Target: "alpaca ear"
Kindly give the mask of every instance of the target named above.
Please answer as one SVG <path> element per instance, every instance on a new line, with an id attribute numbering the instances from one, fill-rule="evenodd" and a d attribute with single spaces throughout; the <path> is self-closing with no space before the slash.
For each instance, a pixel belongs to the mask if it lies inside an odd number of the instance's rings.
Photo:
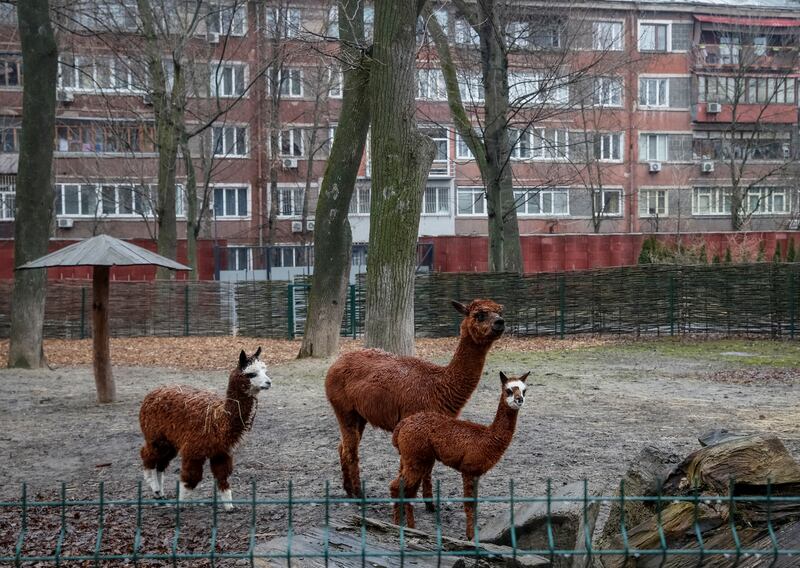
<path id="1" fill-rule="evenodd" d="M 454 308 L 460 313 L 465 316 L 469 316 L 469 311 L 467 307 L 464 305 L 454 300 L 450 300 Z"/>
<path id="2" fill-rule="evenodd" d="M 502 384 L 506 384 L 508 382 L 508 378 L 502 371 L 499 373 Z"/>
<path id="3" fill-rule="evenodd" d="M 253 357 L 254 359 L 258 359 L 262 351 L 261 347 L 259 346 L 257 350 L 254 354 Z"/>
<path id="4" fill-rule="evenodd" d="M 244 350 L 241 350 L 239 357 L 239 368 L 242 369 L 246 368 L 248 359 Z"/>
<path id="5" fill-rule="evenodd" d="M 520 377 L 519 378 L 520 381 L 525 382 L 529 375 L 530 375 L 530 371 L 529 371 Z"/>

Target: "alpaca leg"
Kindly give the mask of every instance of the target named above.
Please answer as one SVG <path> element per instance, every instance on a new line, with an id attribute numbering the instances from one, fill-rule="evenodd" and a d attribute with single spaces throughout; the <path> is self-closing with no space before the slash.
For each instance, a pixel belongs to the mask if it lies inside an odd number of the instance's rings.
<path id="1" fill-rule="evenodd" d="M 404 499 L 412 499 L 416 498 L 421 480 L 420 476 L 414 476 L 413 473 L 404 472 L 402 468 L 397 477 L 390 485 L 390 496 L 394 499 L 399 499 L 400 495 L 400 486 L 402 481 L 403 487 L 403 495 Z M 415 521 L 412 503 L 404 503 L 405 517 L 405 525 L 409 528 L 415 528 Z M 399 503 L 394 503 L 393 508 L 393 522 L 398 525 L 401 524 L 400 511 Z"/>
<path id="2" fill-rule="evenodd" d="M 211 458 L 210 463 L 210 469 L 217 482 L 218 488 L 220 492 L 220 497 L 223 507 L 227 511 L 231 511 L 235 508 L 232 503 L 232 495 L 228 479 L 233 469 L 233 461 L 231 456 L 226 454 L 221 454 Z"/>
<path id="3" fill-rule="evenodd" d="M 159 455 L 158 451 L 150 442 L 146 442 L 140 452 L 143 464 L 143 476 L 144 480 L 150 487 L 156 498 L 163 498 L 163 492 L 158 484 L 156 471 Z"/>
<path id="4" fill-rule="evenodd" d="M 358 448 L 366 422 L 362 417 L 355 413 L 341 414 L 337 410 L 336 414 L 340 429 L 341 439 L 339 447 L 340 461 L 342 469 L 343 487 L 348 497 L 360 497 L 359 459 Z"/>
<path id="5" fill-rule="evenodd" d="M 159 457 L 156 465 L 155 478 L 158 489 L 158 493 L 160 493 L 160 498 L 164 498 L 165 494 L 164 489 L 164 472 L 172 460 L 177 454 L 176 448 L 170 444 L 165 444 L 159 448 Z"/>
<path id="6" fill-rule="evenodd" d="M 205 458 L 187 458 L 182 455 L 181 480 L 178 499 L 181 501 L 190 500 L 194 490 L 202 479 L 202 471 Z"/>
<path id="7" fill-rule="evenodd" d="M 425 503 L 425 507 L 428 512 L 436 512 L 436 507 L 433 503 L 432 477 L 432 473 L 428 472 L 422 479 L 422 492 L 423 498 L 427 500 Z"/>
<path id="8" fill-rule="evenodd" d="M 466 538 L 471 541 L 474 537 L 474 503 L 466 501 L 464 503 L 464 507 L 466 518 Z M 475 489 L 478 478 L 466 474 L 462 474 L 465 499 L 470 499 L 475 497 Z"/>

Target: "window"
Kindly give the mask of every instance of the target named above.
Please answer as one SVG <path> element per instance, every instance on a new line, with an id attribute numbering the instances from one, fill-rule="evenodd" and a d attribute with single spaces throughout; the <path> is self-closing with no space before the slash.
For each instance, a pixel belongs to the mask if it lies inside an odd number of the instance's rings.
<path id="1" fill-rule="evenodd" d="M 21 56 L 0 56 L 0 87 L 17 87 L 23 85 L 22 76 L 22 63 Z"/>
<path id="2" fill-rule="evenodd" d="M 760 188 L 752 188 L 747 191 L 747 199 L 746 201 L 747 213 L 756 215 L 771 214 L 785 214 L 790 212 L 790 207 L 787 189 L 779 187 L 772 188 L 768 187 L 762 187 Z"/>
<path id="3" fill-rule="evenodd" d="M 639 28 L 639 51 L 649 51 L 664 52 L 669 51 L 671 47 L 670 34 L 671 23 L 649 23 L 641 22 Z"/>
<path id="4" fill-rule="evenodd" d="M 668 190 L 650 189 L 644 189 L 639 191 L 639 217 L 662 217 L 667 215 L 668 211 L 668 202 L 667 198 L 668 194 Z"/>
<path id="5" fill-rule="evenodd" d="M 335 65 L 329 69 L 329 84 L 328 93 L 330 98 L 342 98 L 343 80 L 343 76 L 341 68 Z"/>
<path id="6" fill-rule="evenodd" d="M 272 37 L 287 39 L 295 38 L 300 36 L 302 32 L 302 23 L 301 10 L 298 8 L 280 7 L 267 10 L 267 28 L 268 34 Z"/>
<path id="7" fill-rule="evenodd" d="M 68 121 L 63 119 L 56 125 L 56 143 L 55 150 L 59 152 L 82 153 L 119 154 L 126 153 L 150 153 L 155 151 L 154 142 L 155 131 L 153 125 L 124 121 Z"/>
<path id="8" fill-rule="evenodd" d="M 732 158 L 736 160 L 761 161 L 774 161 L 783 162 L 792 159 L 791 133 L 787 132 L 750 132 L 742 131 L 734 134 L 729 132 L 695 132 L 693 140 L 693 149 L 694 159 L 713 160 L 723 160 L 727 161 Z"/>
<path id="9" fill-rule="evenodd" d="M 275 268 L 311 267 L 314 263 L 313 250 L 313 246 L 279 246 L 270 248 L 270 265 Z"/>
<path id="10" fill-rule="evenodd" d="M 618 161 L 622 160 L 622 133 L 607 133 L 596 135 L 594 143 L 595 159 L 602 161 Z"/>
<path id="11" fill-rule="evenodd" d="M 304 149 L 303 130 L 299 127 L 280 131 L 279 135 L 280 155 L 286 157 L 300 157 L 304 156 Z"/>
<path id="12" fill-rule="evenodd" d="M 595 214 L 599 215 L 614 216 L 621 215 L 622 211 L 621 207 L 622 195 L 621 190 L 613 189 L 603 189 L 594 191 L 594 200 Z"/>
<path id="13" fill-rule="evenodd" d="M 114 183 L 92 184 L 72 184 L 66 183 L 55 185 L 56 203 L 55 211 L 57 215 L 95 217 L 105 216 L 116 217 L 152 216 L 152 205 L 156 198 L 156 187 L 151 185 L 120 184 Z M 183 199 L 183 193 L 180 187 L 176 193 L 176 212 L 179 216 L 184 214 Z"/>
<path id="14" fill-rule="evenodd" d="M 218 97 L 236 97 L 244 95 L 247 81 L 246 77 L 247 73 L 247 66 L 243 64 L 232 64 L 224 63 L 212 69 L 211 88 L 212 95 Z"/>
<path id="15" fill-rule="evenodd" d="M 279 216 L 300 216 L 302 212 L 304 191 L 304 187 L 300 186 L 293 186 L 289 187 L 278 187 L 278 212 Z"/>
<path id="16" fill-rule="evenodd" d="M 234 0 L 229 2 L 211 2 L 208 7 L 206 22 L 208 32 L 234 36 L 242 36 L 246 34 L 247 12 L 247 3 L 240 0 Z"/>
<path id="17" fill-rule="evenodd" d="M 568 190 L 564 189 L 514 189 L 514 198 L 518 214 L 523 215 L 564 216 L 569 215 L 569 197 Z"/>
<path id="18" fill-rule="evenodd" d="M 668 135 L 664 134 L 640 134 L 640 161 L 655 162 L 664 162 L 668 161 Z"/>
<path id="19" fill-rule="evenodd" d="M 536 21 L 531 29 L 530 38 L 530 44 L 535 49 L 555 49 L 561 47 L 561 39 L 564 26 L 563 22 L 550 20 L 545 21 Z"/>
<path id="20" fill-rule="evenodd" d="M 17 126 L 0 126 L 0 153 L 19 153 L 19 138 L 21 130 L 21 127 Z"/>
<path id="21" fill-rule="evenodd" d="M 285 68 L 280 71 L 278 79 L 280 85 L 279 90 L 281 96 L 284 97 L 298 98 L 303 96 L 303 70 L 295 68 Z"/>
<path id="22" fill-rule="evenodd" d="M 454 23 L 454 41 L 456 45 L 465 46 L 478 46 L 480 42 L 479 35 L 469 23 L 465 19 L 457 18 Z"/>
<path id="23" fill-rule="evenodd" d="M 481 216 L 486 214 L 486 202 L 484 189 L 481 187 L 458 187 L 457 192 L 458 215 L 463 216 Z"/>
<path id="24" fill-rule="evenodd" d="M 640 78 L 639 89 L 639 105 L 647 107 L 669 107 L 668 92 L 669 80 L 665 78 Z"/>
<path id="25" fill-rule="evenodd" d="M 422 99 L 442 101 L 446 101 L 447 97 L 446 88 L 443 75 L 441 69 L 417 69 L 418 89 L 418 98 Z"/>
<path id="26" fill-rule="evenodd" d="M 513 106 L 527 106 L 535 104 L 562 104 L 568 102 L 569 94 L 569 85 L 557 84 L 553 78 L 543 79 L 539 75 L 509 72 L 509 103 Z"/>
<path id="27" fill-rule="evenodd" d="M 472 152 L 469 148 L 464 139 L 458 134 L 456 136 L 456 159 L 463 160 L 473 160 L 474 156 Z"/>
<path id="28" fill-rule="evenodd" d="M 447 162 L 449 158 L 449 131 L 443 127 L 435 127 L 433 128 L 421 128 L 420 131 L 431 138 L 435 145 L 436 150 L 433 162 Z"/>
<path id="29" fill-rule="evenodd" d="M 594 81 L 593 103 L 597 106 L 622 106 L 622 94 L 623 88 L 621 79 L 614 77 L 597 77 Z"/>
<path id="30" fill-rule="evenodd" d="M 433 11 L 436 19 L 443 32 L 447 37 L 449 25 L 448 27 L 449 14 L 445 8 L 440 8 Z M 426 17 L 418 17 L 416 30 L 417 38 L 417 42 L 421 43 L 425 41 L 428 34 Z"/>
<path id="31" fill-rule="evenodd" d="M 477 72 L 465 72 L 458 77 L 459 89 L 462 102 L 467 103 L 483 103 L 485 99 L 485 93 L 483 83 L 483 78 L 481 74 Z"/>
<path id="32" fill-rule="evenodd" d="M 550 128 L 532 127 L 522 131 L 515 129 L 509 129 L 512 145 L 511 158 L 522 160 L 529 159 L 548 160 L 565 159 L 568 154 L 568 134 L 566 130 Z"/>
<path id="33" fill-rule="evenodd" d="M 15 189 L 14 176 L 0 176 L 0 220 L 10 220 L 14 219 L 15 213 Z"/>
<path id="34" fill-rule="evenodd" d="M 248 152 L 247 133 L 247 127 L 229 126 L 221 126 L 219 127 L 213 127 L 212 139 L 214 155 L 219 157 L 238 156 L 246 156 Z"/>
<path id="35" fill-rule="evenodd" d="M 227 269 L 233 271 L 245 271 L 252 270 L 251 253 L 251 249 L 248 247 L 227 247 L 228 257 L 228 262 Z"/>
<path id="36" fill-rule="evenodd" d="M 429 185 L 426 186 L 423 196 L 422 214 L 427 215 L 449 215 L 450 211 L 449 202 L 450 202 L 449 185 Z"/>
<path id="37" fill-rule="evenodd" d="M 213 208 L 214 216 L 218 219 L 226 217 L 247 217 L 249 213 L 249 208 L 248 191 L 247 187 L 215 187 L 213 197 Z"/>
<path id="38" fill-rule="evenodd" d="M 351 199 L 349 214 L 354 215 L 368 215 L 370 212 L 370 188 L 367 186 L 357 186 Z"/>
<path id="39" fill-rule="evenodd" d="M 731 193 L 730 188 L 698 187 L 693 190 L 692 214 L 697 215 L 728 215 L 731 211 Z"/>
<path id="40" fill-rule="evenodd" d="M 530 30 L 527 22 L 519 21 L 509 21 L 506 26 L 506 37 L 509 47 L 523 50 L 529 48 L 530 44 L 529 40 L 530 36 Z"/>
<path id="41" fill-rule="evenodd" d="M 329 9 L 327 22 L 325 24 L 325 35 L 329 38 L 339 38 L 338 13 L 338 4 L 334 3 Z"/>
<path id="42" fill-rule="evenodd" d="M 58 88 L 62 89 L 87 92 L 112 91 L 141 92 L 147 81 L 147 73 L 142 64 L 127 60 L 101 56 L 94 57 L 88 56 L 74 56 L 66 54 L 60 58 L 59 65 Z"/>
<path id="43" fill-rule="evenodd" d="M 622 22 L 597 21 L 592 23 L 592 46 L 594 50 L 603 51 L 619 51 L 623 49 L 623 26 Z"/>

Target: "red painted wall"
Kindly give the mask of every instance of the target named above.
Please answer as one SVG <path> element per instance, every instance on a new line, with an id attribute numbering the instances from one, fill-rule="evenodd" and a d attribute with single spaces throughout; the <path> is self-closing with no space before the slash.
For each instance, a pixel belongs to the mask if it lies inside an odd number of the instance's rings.
<path id="1" fill-rule="evenodd" d="M 213 252 L 214 240 L 199 240 L 198 245 L 198 271 L 200 280 L 214 280 L 214 261 Z M 156 267 L 144 266 L 132 266 L 128 267 L 112 267 L 111 274 L 111 280 L 152 280 L 155 276 Z M 0 240 L 0 279 L 13 279 L 14 253 L 14 240 Z M 48 279 L 92 279 L 92 267 L 82 267 L 68 268 L 48 268 Z M 156 243 L 147 239 L 131 239 L 131 243 L 156 253 Z M 50 240 L 49 252 L 55 251 L 77 242 L 76 240 L 59 240 Z M 179 240 L 177 250 L 177 261 L 185 264 L 187 240 Z M 175 279 L 184 280 L 189 278 L 189 273 L 185 271 L 175 271 Z M 218 245 L 224 247 L 226 243 L 222 241 L 217 241 Z"/>
<path id="2" fill-rule="evenodd" d="M 525 271 L 529 273 L 540 272 L 565 271 L 637 264 L 643 240 L 651 235 L 641 234 L 561 234 L 557 235 L 527 235 L 521 237 Z M 785 258 L 789 240 L 793 239 L 800 254 L 800 233 L 791 231 L 780 232 L 716 233 L 670 234 L 656 235 L 659 241 L 673 243 L 680 241 L 685 247 L 697 250 L 704 244 L 709 262 L 716 255 L 724 258 L 726 248 L 730 248 L 735 261 L 756 260 L 760 241 L 764 243 L 764 256 L 767 261 L 772 260 L 776 245 L 780 242 L 781 254 Z M 446 236 L 442 237 L 422 237 L 419 242 L 434 244 L 433 270 L 445 272 L 483 272 L 487 270 L 488 241 L 486 236 Z"/>

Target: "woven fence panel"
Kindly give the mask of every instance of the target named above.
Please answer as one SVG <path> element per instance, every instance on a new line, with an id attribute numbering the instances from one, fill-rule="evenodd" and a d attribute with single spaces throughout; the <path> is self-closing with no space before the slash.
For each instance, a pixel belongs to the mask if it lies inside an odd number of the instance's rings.
<path id="1" fill-rule="evenodd" d="M 276 281 L 247 281 L 235 283 L 235 305 L 237 333 L 242 336 L 279 338 L 284 339 L 288 337 L 288 283 Z"/>

